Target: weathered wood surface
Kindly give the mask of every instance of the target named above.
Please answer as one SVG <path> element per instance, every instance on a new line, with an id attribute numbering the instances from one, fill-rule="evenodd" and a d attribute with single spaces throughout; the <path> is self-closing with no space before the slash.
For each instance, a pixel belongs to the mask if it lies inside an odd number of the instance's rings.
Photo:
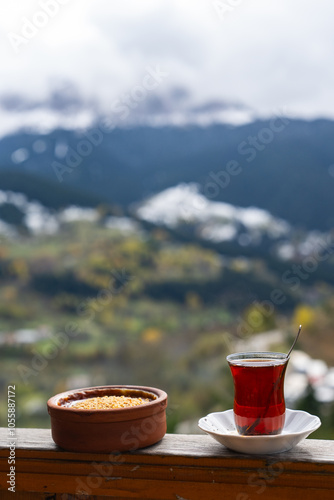
<path id="1" fill-rule="evenodd" d="M 156 499 L 203 500 L 209 499 L 244 500 L 261 499 L 325 500 L 334 499 L 334 441 L 305 440 L 291 451 L 275 455 L 257 456 L 243 455 L 229 450 L 205 435 L 167 435 L 160 443 L 145 449 L 119 455 L 107 454 L 92 454 L 67 452 L 58 448 L 52 440 L 50 431 L 43 429 L 16 429 L 16 489 L 15 498 L 58 499 L 64 500 L 74 498 Z M 13 493 L 7 491 L 8 455 L 8 429 L 0 429 L 0 499 L 13 498 Z"/>

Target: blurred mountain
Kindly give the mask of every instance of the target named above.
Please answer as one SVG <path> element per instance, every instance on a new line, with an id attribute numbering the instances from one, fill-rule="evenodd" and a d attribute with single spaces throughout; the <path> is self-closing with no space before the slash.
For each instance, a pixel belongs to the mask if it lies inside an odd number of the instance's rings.
<path id="1" fill-rule="evenodd" d="M 269 211 L 274 216 L 285 220 L 295 226 L 305 229 L 329 230 L 334 225 L 334 198 L 332 194 L 334 183 L 334 143 L 332 139 L 334 132 L 334 122 L 327 120 L 306 121 L 285 119 L 278 117 L 270 121 L 259 121 L 236 127 L 222 125 L 154 128 L 144 126 L 125 129 L 115 128 L 107 132 L 98 123 L 94 129 L 81 133 L 68 130 L 56 130 L 48 134 L 20 133 L 2 138 L 0 142 L 0 189 L 10 190 L 23 193 L 47 206 L 60 207 L 73 204 L 90 206 L 105 202 L 127 207 L 163 190 L 182 183 L 197 183 L 199 191 L 212 201 L 228 203 L 240 207 L 255 207 Z"/>
<path id="2" fill-rule="evenodd" d="M 94 207 L 99 203 L 100 198 L 89 193 L 80 191 L 74 186 L 60 184 L 37 174 L 38 173 L 31 174 L 24 171 L 19 171 L 19 169 L 11 170 L 0 170 L 0 189 L 6 191 L 11 191 L 15 193 L 22 193 L 30 200 L 36 200 L 46 207 L 56 209 L 64 208 L 71 205 L 87 207 Z"/>

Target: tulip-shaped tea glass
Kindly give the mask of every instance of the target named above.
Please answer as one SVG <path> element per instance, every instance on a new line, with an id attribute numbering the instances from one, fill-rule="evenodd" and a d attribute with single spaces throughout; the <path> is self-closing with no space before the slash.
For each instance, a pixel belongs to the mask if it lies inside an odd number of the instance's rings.
<path id="1" fill-rule="evenodd" d="M 284 426 L 285 418 L 284 379 L 288 358 L 286 354 L 274 352 L 249 352 L 231 354 L 226 358 L 230 367 L 234 383 L 234 415 L 237 431 L 242 435 L 271 435 L 280 434 Z"/>

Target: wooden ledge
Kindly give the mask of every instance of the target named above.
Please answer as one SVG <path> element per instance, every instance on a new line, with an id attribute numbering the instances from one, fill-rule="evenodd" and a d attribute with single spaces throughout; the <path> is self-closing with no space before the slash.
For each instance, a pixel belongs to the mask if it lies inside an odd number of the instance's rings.
<path id="1" fill-rule="evenodd" d="M 275 455 L 258 456 L 244 455 L 230 451 L 206 435 L 166 435 L 162 441 L 151 447 L 133 452 L 118 454 L 91 454 L 67 452 L 58 448 L 52 440 L 50 431 L 43 429 L 16 429 L 16 489 L 15 498 L 36 499 L 100 499 L 108 497 L 118 499 L 149 499 L 208 500 L 212 499 L 241 500 L 283 500 L 328 500 L 334 499 L 334 441 L 313 440 L 307 439 L 290 451 Z M 0 427 L 0 468 L 1 474 L 0 499 L 14 498 L 8 490 L 7 477 L 9 470 L 8 430 Z"/>

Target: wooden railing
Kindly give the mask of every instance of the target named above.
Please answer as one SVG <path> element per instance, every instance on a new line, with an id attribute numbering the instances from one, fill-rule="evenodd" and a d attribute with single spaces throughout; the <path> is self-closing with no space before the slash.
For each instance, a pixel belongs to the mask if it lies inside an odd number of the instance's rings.
<path id="1" fill-rule="evenodd" d="M 258 456 L 241 454 L 230 451 L 206 435 L 166 435 L 160 443 L 145 449 L 119 455 L 74 453 L 61 450 L 52 441 L 50 431 L 42 429 L 17 429 L 15 445 L 15 494 L 9 491 L 9 438 L 7 429 L 0 429 L 0 468 L 1 474 L 0 499 L 22 499 L 101 499 L 107 497 L 117 499 L 216 500 L 220 499 L 233 500 L 334 500 L 334 442 L 307 439 L 290 451 L 275 455 Z"/>

